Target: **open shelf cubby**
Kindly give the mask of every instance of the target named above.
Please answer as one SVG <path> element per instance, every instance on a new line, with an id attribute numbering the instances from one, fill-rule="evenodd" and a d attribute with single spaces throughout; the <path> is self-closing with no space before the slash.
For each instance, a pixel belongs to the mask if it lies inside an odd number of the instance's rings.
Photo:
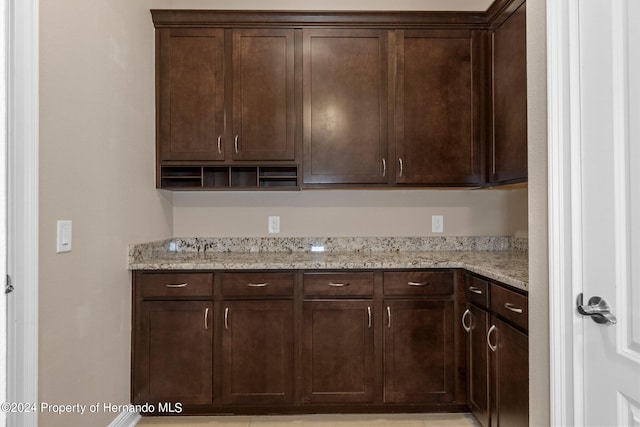
<path id="1" fill-rule="evenodd" d="M 238 166 L 161 166 L 160 188 L 172 190 L 249 190 L 253 189 L 292 190 L 299 190 L 298 171 L 298 166 L 250 166 L 246 165 Z"/>

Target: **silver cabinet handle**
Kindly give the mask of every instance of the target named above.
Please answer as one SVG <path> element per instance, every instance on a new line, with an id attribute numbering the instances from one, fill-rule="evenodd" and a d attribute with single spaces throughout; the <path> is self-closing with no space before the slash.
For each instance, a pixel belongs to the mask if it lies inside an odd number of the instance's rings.
<path id="1" fill-rule="evenodd" d="M 371 307 L 369 306 L 367 307 L 368 319 L 368 328 L 371 328 L 372 324 L 372 316 Z"/>
<path id="2" fill-rule="evenodd" d="M 391 328 L 391 311 L 390 306 L 387 306 L 387 310 L 388 322 L 387 327 L 390 328 Z"/>
<path id="3" fill-rule="evenodd" d="M 265 282 L 261 283 L 248 283 L 247 286 L 252 287 L 264 287 L 268 286 L 269 283 L 268 282 Z"/>
<path id="4" fill-rule="evenodd" d="M 330 282 L 329 281 L 328 286 L 335 287 L 345 287 L 350 286 L 350 284 L 349 282 L 341 283 Z"/>
<path id="5" fill-rule="evenodd" d="M 523 313 L 523 309 L 516 306 L 508 302 L 504 304 L 504 307 L 509 310 L 516 313 L 521 314 Z"/>
<path id="6" fill-rule="evenodd" d="M 239 139 L 239 135 L 235 135 L 234 140 L 234 149 L 236 154 L 240 153 L 239 152 L 239 142 L 238 144 Z"/>
<path id="7" fill-rule="evenodd" d="M 218 154 L 221 154 L 222 152 L 222 144 L 221 146 L 222 140 L 222 136 L 218 136 L 217 141 L 217 150 Z"/>
<path id="8" fill-rule="evenodd" d="M 384 177 L 386 177 L 386 160 L 384 157 L 382 160 L 382 164 L 383 168 L 382 175 Z"/>
<path id="9" fill-rule="evenodd" d="M 182 283 L 178 284 L 166 284 L 165 286 L 168 288 L 183 288 L 189 285 L 187 284 L 189 283 Z"/>
<path id="10" fill-rule="evenodd" d="M 471 314 L 469 309 L 466 309 L 462 317 L 462 325 L 466 332 L 470 332 L 471 328 L 471 324 L 467 325 L 465 322 L 466 317 Z"/>
<path id="11" fill-rule="evenodd" d="M 408 284 L 408 286 L 427 286 L 431 283 L 429 282 L 416 282 L 410 281 L 406 284 Z"/>
<path id="12" fill-rule="evenodd" d="M 230 308 L 226 307 L 224 313 L 224 326 L 227 331 L 229 328 L 228 319 L 229 309 Z"/>
<path id="13" fill-rule="evenodd" d="M 205 330 L 208 330 L 208 322 L 209 310 L 208 306 L 205 310 L 204 315 L 204 322 Z"/>
<path id="14" fill-rule="evenodd" d="M 477 294 L 483 294 L 483 291 L 480 289 L 476 287 L 471 286 L 467 289 L 471 292 Z"/>
<path id="15" fill-rule="evenodd" d="M 491 334 L 497 329 L 495 325 L 492 325 L 490 329 L 488 330 L 486 338 L 488 346 L 491 350 L 491 351 L 495 352 L 497 349 L 497 344 L 495 345 L 494 346 L 491 342 Z"/>
<path id="16" fill-rule="evenodd" d="M 400 158 L 398 159 L 399 165 L 399 176 L 402 177 L 403 175 L 403 162 L 402 158 Z"/>

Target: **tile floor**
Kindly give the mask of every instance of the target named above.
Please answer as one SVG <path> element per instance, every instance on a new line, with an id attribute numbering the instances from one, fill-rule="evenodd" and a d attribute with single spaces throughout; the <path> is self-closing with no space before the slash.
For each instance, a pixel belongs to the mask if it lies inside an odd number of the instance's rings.
<path id="1" fill-rule="evenodd" d="M 200 427 L 352 427 L 480 427 L 471 414 L 354 414 L 332 415 L 302 415 L 280 416 L 226 416 L 204 417 L 144 417 L 136 426 L 185 427 L 189 426 Z"/>

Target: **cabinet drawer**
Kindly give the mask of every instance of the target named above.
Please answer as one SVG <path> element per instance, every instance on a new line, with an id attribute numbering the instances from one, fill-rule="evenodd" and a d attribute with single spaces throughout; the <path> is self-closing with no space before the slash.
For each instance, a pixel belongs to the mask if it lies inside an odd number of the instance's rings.
<path id="1" fill-rule="evenodd" d="M 507 289 L 499 285 L 491 284 L 491 311 L 502 318 L 527 331 L 528 329 L 528 298 L 525 296 Z"/>
<path id="2" fill-rule="evenodd" d="M 487 309 L 489 308 L 489 285 L 488 281 L 481 279 L 471 275 L 466 275 L 466 284 L 465 288 L 466 298 L 468 302 Z"/>
<path id="3" fill-rule="evenodd" d="M 403 295 L 449 295 L 453 293 L 453 273 L 446 271 L 409 271 L 405 272 L 384 272 L 384 296 Z"/>
<path id="4" fill-rule="evenodd" d="M 305 273 L 303 281 L 304 293 L 305 296 L 368 296 L 373 295 L 373 290 L 374 276 L 373 272 L 336 273 L 331 272 L 329 273 Z"/>
<path id="5" fill-rule="evenodd" d="M 273 296 L 292 296 L 294 279 L 292 272 L 240 272 L 236 273 L 222 273 L 222 294 L 226 297 L 250 297 Z"/>
<path id="6" fill-rule="evenodd" d="M 136 285 L 138 286 L 139 294 L 142 297 L 188 297 L 213 296 L 213 273 L 137 273 Z"/>

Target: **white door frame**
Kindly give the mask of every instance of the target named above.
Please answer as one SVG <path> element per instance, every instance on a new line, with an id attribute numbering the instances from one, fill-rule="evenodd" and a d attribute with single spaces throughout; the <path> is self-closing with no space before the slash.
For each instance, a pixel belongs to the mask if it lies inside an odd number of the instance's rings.
<path id="1" fill-rule="evenodd" d="M 7 269 L 13 280 L 16 289 L 8 297 L 8 356 L 7 401 L 38 403 L 38 291 L 39 205 L 38 201 L 39 115 L 39 0 L 5 0 L 8 8 L 8 29 L 7 33 L 8 65 L 8 204 L 9 227 L 8 232 L 8 260 Z M 8 413 L 7 426 L 37 426 L 38 418 L 37 412 L 25 413 Z"/>

